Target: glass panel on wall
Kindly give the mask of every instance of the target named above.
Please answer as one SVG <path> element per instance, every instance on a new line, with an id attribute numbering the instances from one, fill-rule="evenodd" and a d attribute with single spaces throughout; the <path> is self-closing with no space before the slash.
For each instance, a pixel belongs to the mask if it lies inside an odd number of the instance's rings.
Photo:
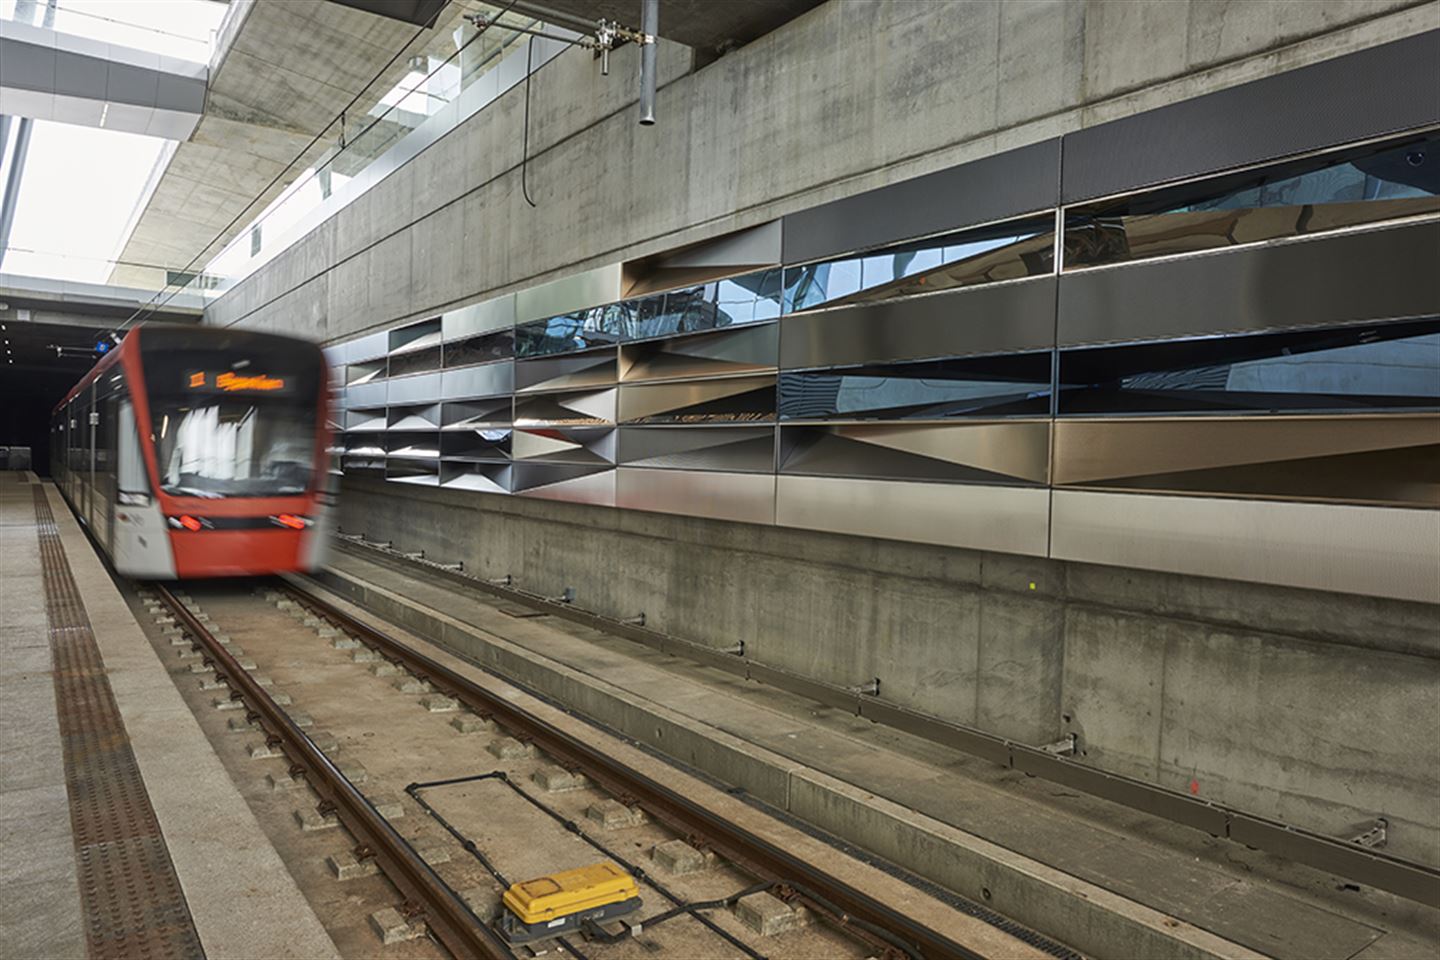
<path id="1" fill-rule="evenodd" d="M 642 301 L 627 339 L 641 339 L 718 329 L 778 318 L 782 309 L 782 271 L 777 267 L 749 274 L 671 291 L 661 297 L 652 297 Z"/>
<path id="2" fill-rule="evenodd" d="M 388 372 L 390 377 L 395 377 L 436 370 L 441 367 L 441 350 L 437 347 L 391 355 L 388 362 Z"/>
<path id="3" fill-rule="evenodd" d="M 784 300 L 787 312 L 892 299 L 912 295 L 1050 273 L 1053 269 L 1054 219 L 1049 216 L 970 230 L 843 258 L 785 269 Z"/>
<path id="4" fill-rule="evenodd" d="M 779 411 L 783 420 L 856 419 L 934 419 L 969 416 L 1048 415 L 1050 411 L 1051 353 L 1047 351 L 1023 354 L 781 373 L 779 384 Z"/>
<path id="5" fill-rule="evenodd" d="M 572 352 L 617 343 L 621 337 L 620 313 L 605 307 L 596 307 L 551 318 L 518 325 L 515 330 L 515 354 L 520 357 L 540 356 Z"/>
<path id="6" fill-rule="evenodd" d="M 1245 412 L 1337 412 L 1440 407 L 1440 318 L 1428 320 L 1272 334 L 1237 336 L 1061 351 L 1059 365 L 1061 415 Z"/>
<path id="7" fill-rule="evenodd" d="M 1440 135 L 1433 135 L 1306 159 L 1066 210 L 1065 267 L 1069 269 L 1199 251 L 1440 213 Z"/>
<path id="8" fill-rule="evenodd" d="M 514 332 L 509 329 L 444 344 L 444 367 L 454 367 L 499 360 L 508 359 L 514 355 Z"/>

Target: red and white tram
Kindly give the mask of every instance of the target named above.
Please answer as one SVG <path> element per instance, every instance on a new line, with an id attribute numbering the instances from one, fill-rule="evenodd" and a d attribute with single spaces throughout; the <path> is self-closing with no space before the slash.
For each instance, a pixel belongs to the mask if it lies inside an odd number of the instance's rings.
<path id="1" fill-rule="evenodd" d="M 285 336 L 207 327 L 148 325 L 133 330 L 70 391 L 52 416 L 52 474 L 74 511 L 122 575 L 156 579 L 223 577 L 312 570 L 320 563 L 328 536 L 327 515 L 330 504 L 327 365 L 317 345 Z"/>

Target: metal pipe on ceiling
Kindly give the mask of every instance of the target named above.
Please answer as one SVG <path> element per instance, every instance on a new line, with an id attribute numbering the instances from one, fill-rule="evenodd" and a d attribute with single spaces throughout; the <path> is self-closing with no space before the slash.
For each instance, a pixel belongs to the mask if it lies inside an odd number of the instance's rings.
<path id="1" fill-rule="evenodd" d="M 19 196 L 20 185 L 24 170 L 33 121 L 30 117 L 21 117 L 15 127 L 14 145 L 0 209 L 0 269 L 3 269 L 4 260 L 9 249 L 9 240 Z"/>
<path id="2" fill-rule="evenodd" d="M 641 42 L 640 65 L 639 124 L 648 126 L 656 123 L 655 110 L 657 79 L 657 44 L 659 13 L 659 0 L 642 0 L 641 13 L 641 31 L 644 36 Z"/>

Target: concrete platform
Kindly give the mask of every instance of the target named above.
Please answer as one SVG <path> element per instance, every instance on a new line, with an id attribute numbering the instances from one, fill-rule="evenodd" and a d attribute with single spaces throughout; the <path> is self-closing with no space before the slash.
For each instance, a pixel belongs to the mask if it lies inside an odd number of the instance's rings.
<path id="1" fill-rule="evenodd" d="M 62 497 L 46 482 L 48 501 L 123 724 L 196 933 L 207 957 L 337 957 L 335 947 L 239 793 Z M 33 473 L 0 473 L 0 716 L 0 899 L 5 956 L 63 958 L 87 956 L 86 927 L 60 731 L 33 488 Z"/>
<path id="2" fill-rule="evenodd" d="M 1281 957 L 1429 957 L 1440 938 L 1440 912 L 1124 808 L 1084 796 L 756 683 L 750 683 L 563 620 L 507 616 L 500 599 L 346 550 L 336 551 L 321 584 L 466 658 L 636 740 L 984 905 L 1096 956 Z"/>

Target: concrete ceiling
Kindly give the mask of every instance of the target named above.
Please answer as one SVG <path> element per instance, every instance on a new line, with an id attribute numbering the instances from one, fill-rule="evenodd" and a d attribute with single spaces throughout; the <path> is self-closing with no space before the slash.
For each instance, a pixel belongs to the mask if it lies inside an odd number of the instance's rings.
<path id="1" fill-rule="evenodd" d="M 180 143 L 138 219 L 120 259 L 128 263 L 161 265 L 178 270 L 203 251 L 202 263 L 212 257 L 332 145 L 339 129 L 326 130 L 351 100 L 418 31 L 414 25 L 324 0 L 234 0 L 212 61 L 205 113 L 190 140 Z M 400 56 L 353 110 L 360 117 L 407 74 L 408 56 Z M 436 32 L 449 32 L 475 3 L 453 2 L 442 11 L 435 28 L 424 32 L 411 46 L 418 52 Z M 138 282 L 123 265 L 112 272 L 111 283 Z M 285 169 L 321 130 L 327 134 L 289 169 Z M 351 138 L 364 126 L 358 119 L 349 130 Z M 225 229 L 243 211 L 240 222 Z"/>
<path id="2" fill-rule="evenodd" d="M 692 47 L 707 60 L 760 37 L 818 5 L 823 0 L 660 0 L 660 37 Z M 534 0 L 519 0 L 517 6 L 540 13 L 547 9 L 579 17 L 588 22 L 603 18 L 637 29 L 640 25 L 640 0 Z"/>
<path id="3" fill-rule="evenodd" d="M 370 87 L 351 113 L 360 118 L 408 72 L 408 55 L 402 56 L 372 85 L 376 72 L 403 47 L 418 53 L 438 33 L 450 34 L 465 14 L 482 11 L 479 0 L 451 0 L 440 12 L 435 26 L 410 43 L 418 30 L 413 24 L 329 0 L 233 0 L 212 60 L 204 115 L 191 138 L 179 144 L 145 205 L 109 279 L 118 285 L 142 285 L 153 272 L 135 264 L 180 270 L 199 254 L 202 265 L 216 255 L 286 188 L 333 145 L 339 130 L 326 128 L 360 90 Z M 764 34 L 817 5 L 822 0 L 661 0 L 660 35 L 695 48 L 702 62 Z M 558 11 L 591 23 L 602 17 L 638 27 L 641 0 L 519 0 L 516 12 Z M 397 0 L 396 14 L 420 5 L 411 0 Z M 307 150 L 307 144 L 323 130 L 326 136 Z M 352 138 L 363 125 L 358 120 L 348 131 Z"/>

